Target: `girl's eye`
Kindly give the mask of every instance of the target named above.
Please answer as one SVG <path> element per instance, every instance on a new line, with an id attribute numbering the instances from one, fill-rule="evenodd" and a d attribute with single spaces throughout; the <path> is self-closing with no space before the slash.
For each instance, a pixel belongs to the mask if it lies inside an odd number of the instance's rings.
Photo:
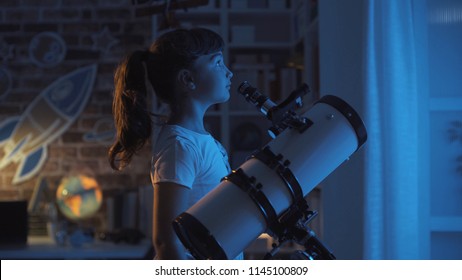
<path id="1" fill-rule="evenodd" d="M 221 60 L 218 60 L 216 63 L 217 66 L 220 66 L 221 64 Z"/>

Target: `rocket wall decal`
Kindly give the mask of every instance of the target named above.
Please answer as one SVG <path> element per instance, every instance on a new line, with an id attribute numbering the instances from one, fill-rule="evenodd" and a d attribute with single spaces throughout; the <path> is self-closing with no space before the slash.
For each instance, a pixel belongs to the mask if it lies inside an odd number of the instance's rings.
<path id="1" fill-rule="evenodd" d="M 0 170 L 12 163 L 19 163 L 18 167 L 12 183 L 17 184 L 25 181 L 36 175 L 43 165 L 47 156 L 47 146 L 53 141 L 64 133 L 80 115 L 88 101 L 91 94 L 97 71 L 97 65 L 93 64 L 88 66 L 80 68 L 56 80 L 40 93 L 32 102 L 21 116 L 11 117 L 0 123 L 0 147 L 3 151 L 3 156 L 0 160 Z"/>

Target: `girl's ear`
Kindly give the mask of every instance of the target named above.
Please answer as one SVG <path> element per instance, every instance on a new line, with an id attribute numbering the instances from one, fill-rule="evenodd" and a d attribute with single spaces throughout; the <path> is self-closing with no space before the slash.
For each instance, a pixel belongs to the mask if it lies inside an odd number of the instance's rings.
<path id="1" fill-rule="evenodd" d="M 183 69 L 179 71 L 178 76 L 178 81 L 181 88 L 187 91 L 190 91 L 195 90 L 196 87 L 192 75 L 191 71 L 186 69 Z"/>

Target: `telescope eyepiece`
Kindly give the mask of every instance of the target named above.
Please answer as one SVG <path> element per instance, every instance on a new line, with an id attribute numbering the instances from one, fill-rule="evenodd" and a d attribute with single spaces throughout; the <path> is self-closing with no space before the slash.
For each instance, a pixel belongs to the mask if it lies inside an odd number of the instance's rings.
<path id="1" fill-rule="evenodd" d="M 267 116 L 270 109 L 276 106 L 274 102 L 269 99 L 269 97 L 258 91 L 258 89 L 252 86 L 248 81 L 244 81 L 239 85 L 238 89 L 238 93 L 244 96 L 246 100 L 247 101 L 255 106 L 266 116 Z"/>
<path id="2" fill-rule="evenodd" d="M 238 93 L 239 93 L 245 96 L 247 91 L 252 87 L 248 81 L 245 81 L 241 83 L 238 88 Z"/>

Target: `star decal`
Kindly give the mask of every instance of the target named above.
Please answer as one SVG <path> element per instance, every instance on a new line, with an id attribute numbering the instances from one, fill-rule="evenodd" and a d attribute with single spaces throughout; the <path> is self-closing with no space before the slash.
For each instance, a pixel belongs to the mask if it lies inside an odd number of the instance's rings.
<path id="1" fill-rule="evenodd" d="M 97 34 L 92 35 L 93 45 L 93 50 L 99 50 L 104 53 L 108 53 L 114 45 L 115 45 L 120 41 L 113 37 L 109 30 L 107 26 L 104 29 Z"/>

